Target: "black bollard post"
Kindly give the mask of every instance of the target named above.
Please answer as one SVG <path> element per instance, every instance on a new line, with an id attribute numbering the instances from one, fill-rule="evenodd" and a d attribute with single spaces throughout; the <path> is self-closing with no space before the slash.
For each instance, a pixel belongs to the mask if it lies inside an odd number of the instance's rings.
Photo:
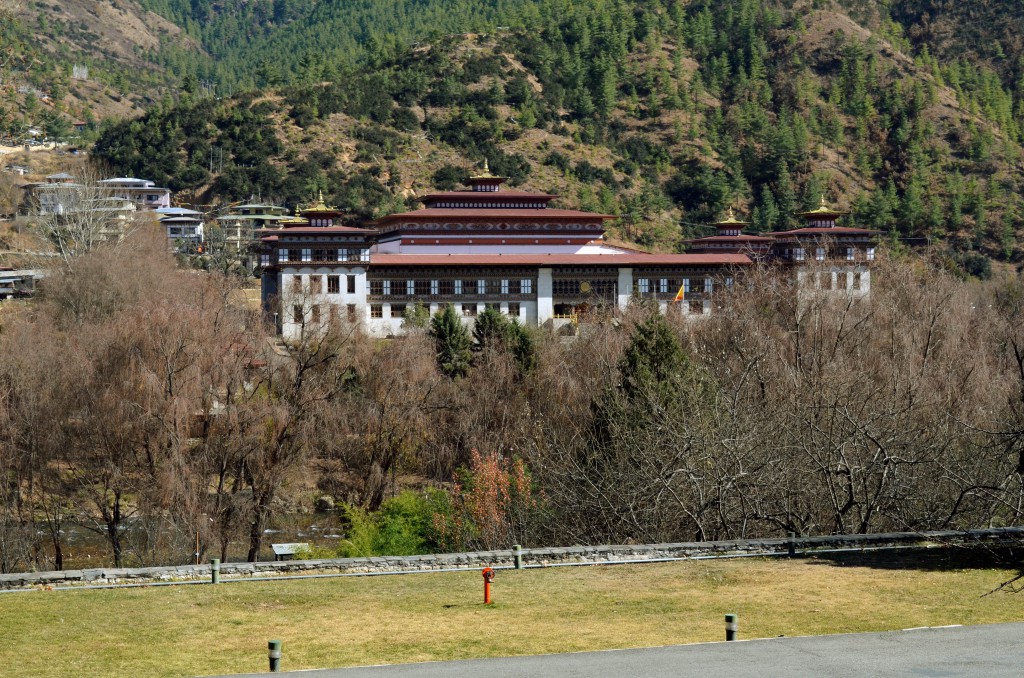
<path id="1" fill-rule="evenodd" d="M 269 672 L 279 672 L 282 654 L 282 641 L 278 640 L 268 640 Z"/>
<path id="2" fill-rule="evenodd" d="M 789 533 L 788 550 L 788 557 L 796 557 L 795 542 L 795 533 L 791 532 Z"/>
<path id="3" fill-rule="evenodd" d="M 738 616 L 735 614 L 725 614 L 726 641 L 735 641 L 738 629 Z"/>

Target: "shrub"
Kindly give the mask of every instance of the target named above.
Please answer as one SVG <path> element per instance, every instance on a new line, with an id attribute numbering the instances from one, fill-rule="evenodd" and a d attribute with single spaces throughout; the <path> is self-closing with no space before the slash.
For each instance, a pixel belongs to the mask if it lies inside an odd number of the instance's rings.
<path id="1" fill-rule="evenodd" d="M 423 493 L 405 491 L 384 502 L 377 513 L 372 514 L 363 509 L 347 505 L 343 508 L 345 519 L 348 523 L 347 537 L 338 547 L 337 554 L 341 557 L 358 557 L 423 554 L 436 551 L 440 543 L 434 524 L 434 516 L 447 513 L 448 499 L 444 492 L 437 490 L 428 490 Z"/>
<path id="2" fill-rule="evenodd" d="M 447 512 L 437 511 L 433 517 L 433 526 L 441 546 L 449 550 L 509 548 L 513 543 L 525 543 L 530 520 L 537 507 L 528 470 L 521 458 L 507 459 L 495 453 L 482 455 L 475 449 L 471 452 L 470 468 L 459 471 L 458 481 L 450 494 L 450 508 Z"/>

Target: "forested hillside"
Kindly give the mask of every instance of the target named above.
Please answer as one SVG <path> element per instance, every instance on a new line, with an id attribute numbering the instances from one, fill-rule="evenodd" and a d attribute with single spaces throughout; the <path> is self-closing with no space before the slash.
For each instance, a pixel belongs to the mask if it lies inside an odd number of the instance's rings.
<path id="1" fill-rule="evenodd" d="M 197 83 L 212 72 L 192 73 L 184 62 L 167 63 L 186 72 L 182 100 L 158 106 L 140 120 L 111 125 L 96 147 L 96 156 L 125 173 L 145 175 L 206 200 L 260 196 L 295 204 L 322 188 L 330 200 L 362 217 L 407 207 L 408 196 L 434 186 L 450 185 L 484 157 L 518 184 L 561 193 L 564 204 L 623 214 L 616 234 L 647 246 L 671 249 L 734 204 L 749 214 L 757 231 L 794 226 L 793 212 L 825 197 L 852 211 L 856 222 L 892 233 L 894 244 L 940 238 L 972 272 L 986 273 L 973 250 L 995 259 L 1015 262 L 1022 218 L 1019 191 L 1023 112 L 1014 44 L 980 43 L 985 31 L 960 28 L 962 21 L 979 18 L 956 8 L 925 15 L 915 3 L 763 3 L 750 0 L 573 3 L 553 0 L 513 3 L 367 3 L 347 10 L 326 1 L 300 13 L 291 2 L 227 4 L 195 20 L 204 3 L 150 2 L 153 10 L 183 24 L 208 46 L 221 30 L 219 64 L 211 74 L 239 84 L 273 88 L 220 100 L 201 97 Z M 456 16 L 463 26 L 501 26 L 488 33 L 447 35 Z M 1021 9 L 1007 5 L 998 27 L 1019 20 Z M 383 29 L 397 16 L 402 27 L 385 39 Z"/>
<path id="2" fill-rule="evenodd" d="M 67 135 L 70 121 L 90 122 L 107 116 L 120 117 L 139 113 L 177 86 L 177 76 L 157 65 L 155 57 L 165 43 L 200 52 L 198 44 L 187 36 L 174 24 L 153 13 L 144 11 L 134 0 L 103 2 L 68 0 L 59 3 L 0 1 L 0 89 L 4 97 L 0 105 L 0 136 L 23 137 L 28 127 L 37 126 L 52 137 Z"/>

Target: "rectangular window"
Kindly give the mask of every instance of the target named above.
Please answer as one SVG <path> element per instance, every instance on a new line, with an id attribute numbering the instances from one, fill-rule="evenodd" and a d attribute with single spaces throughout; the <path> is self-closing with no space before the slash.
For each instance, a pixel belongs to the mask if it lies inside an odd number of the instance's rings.
<path id="1" fill-rule="evenodd" d="M 839 272 L 836 276 L 838 290 L 846 290 L 848 287 L 848 274 L 845 272 Z"/>
<path id="2" fill-rule="evenodd" d="M 659 279 L 658 284 L 658 293 L 663 294 L 667 294 L 669 291 L 669 279 Z"/>
<path id="3" fill-rule="evenodd" d="M 415 296 L 415 280 L 406 280 L 406 296 Z"/>
<path id="4" fill-rule="evenodd" d="M 370 318 L 383 318 L 383 308 L 381 304 L 370 304 Z"/>
<path id="5" fill-rule="evenodd" d="M 391 318 L 400 318 L 404 317 L 407 306 L 404 304 L 391 304 L 390 310 Z"/>
<path id="6" fill-rule="evenodd" d="M 439 294 L 442 296 L 451 296 L 453 292 L 454 281 L 450 280 L 440 280 L 439 283 Z"/>
<path id="7" fill-rule="evenodd" d="M 454 295 L 461 295 L 463 292 L 463 280 L 454 280 Z"/>
<path id="8" fill-rule="evenodd" d="M 293 323 L 302 325 L 304 319 L 303 308 L 301 304 L 293 305 Z"/>
<path id="9" fill-rule="evenodd" d="M 430 296 L 438 296 L 440 293 L 440 284 L 438 280 L 430 280 Z"/>
<path id="10" fill-rule="evenodd" d="M 416 280 L 415 283 L 415 294 L 418 296 L 423 297 L 427 296 L 430 292 L 430 280 Z"/>
<path id="11" fill-rule="evenodd" d="M 703 304 L 703 300 L 699 299 L 689 299 L 689 314 L 703 314 L 704 305 Z"/>
<path id="12" fill-rule="evenodd" d="M 348 322 L 352 323 L 356 322 L 356 310 L 357 308 L 355 304 L 346 304 L 346 318 Z"/>
<path id="13" fill-rule="evenodd" d="M 311 305 L 311 324 L 315 325 L 319 325 L 321 321 L 321 314 L 319 305 Z"/>
<path id="14" fill-rule="evenodd" d="M 359 249 L 353 249 L 351 248 L 347 250 L 347 260 L 352 262 L 361 261 L 362 255 L 363 250 Z"/>
<path id="15" fill-rule="evenodd" d="M 704 292 L 709 294 L 713 292 L 713 278 L 706 278 L 704 281 Z"/>
<path id="16" fill-rule="evenodd" d="M 303 248 L 301 251 L 301 262 L 306 263 L 311 262 L 312 258 L 312 250 L 308 248 Z"/>
<path id="17" fill-rule="evenodd" d="M 520 281 L 520 294 L 532 294 L 532 279 L 524 279 Z"/>
<path id="18" fill-rule="evenodd" d="M 852 286 L 853 290 L 860 290 L 862 283 L 862 274 L 858 272 L 853 274 L 853 282 Z"/>
<path id="19" fill-rule="evenodd" d="M 638 293 L 642 295 L 649 294 L 650 292 L 650 279 L 642 278 L 638 279 L 637 286 Z"/>
<path id="20" fill-rule="evenodd" d="M 869 247 L 866 251 L 866 259 L 872 262 L 875 258 L 875 248 L 873 247 Z"/>
<path id="21" fill-rule="evenodd" d="M 382 296 L 391 296 L 391 280 L 383 280 L 382 283 Z"/>
<path id="22" fill-rule="evenodd" d="M 477 306 L 474 302 L 473 304 L 462 304 L 462 314 L 468 317 L 477 316 Z"/>
<path id="23" fill-rule="evenodd" d="M 825 247 L 817 247 L 815 253 L 815 259 L 818 261 L 825 261 Z"/>
<path id="24" fill-rule="evenodd" d="M 336 258 L 338 262 L 342 262 L 347 260 L 348 250 L 343 248 L 337 249 L 337 256 Z"/>
<path id="25" fill-rule="evenodd" d="M 360 252 L 359 261 L 364 262 L 370 262 L 370 249 L 360 249 L 359 252 Z"/>
<path id="26" fill-rule="evenodd" d="M 797 261 L 804 261 L 806 256 L 804 248 L 794 248 L 792 252 L 793 252 L 793 259 Z"/>
<path id="27" fill-rule="evenodd" d="M 508 315 L 514 317 L 520 317 L 521 304 L 517 302 L 510 302 L 508 305 Z"/>
<path id="28" fill-rule="evenodd" d="M 849 261 L 853 261 L 855 258 L 855 249 L 852 247 L 847 247 L 846 250 L 846 259 Z"/>
<path id="29" fill-rule="evenodd" d="M 327 275 L 327 294 L 340 294 L 340 281 L 339 276 L 335 275 Z"/>
<path id="30" fill-rule="evenodd" d="M 684 294 L 687 294 L 691 292 L 691 282 L 689 278 L 687 278 L 683 280 L 683 286 Z"/>
<path id="31" fill-rule="evenodd" d="M 485 306 L 486 309 L 500 312 L 500 303 L 487 303 Z"/>
<path id="32" fill-rule="evenodd" d="M 725 280 L 725 285 L 727 289 L 732 289 L 733 285 L 733 278 L 728 276 Z"/>
<path id="33" fill-rule="evenodd" d="M 322 291 L 322 275 L 312 275 L 309 277 L 310 283 L 310 294 L 320 294 Z"/>
<path id="34" fill-rule="evenodd" d="M 292 275 L 292 291 L 295 293 L 302 293 L 303 289 L 302 275 Z"/>
<path id="35" fill-rule="evenodd" d="M 289 259 L 288 249 L 279 249 L 277 253 L 278 253 L 278 263 L 286 263 Z"/>
<path id="36" fill-rule="evenodd" d="M 346 275 L 346 286 L 347 294 L 355 294 L 356 290 L 356 275 Z"/>
<path id="37" fill-rule="evenodd" d="M 477 294 L 481 296 L 486 295 L 487 292 L 486 289 L 487 288 L 486 281 L 480 278 L 477 282 Z"/>
<path id="38" fill-rule="evenodd" d="M 500 282 L 500 293 L 503 295 L 509 295 L 509 280 L 503 278 Z"/>
<path id="39" fill-rule="evenodd" d="M 266 254 L 261 254 L 260 260 L 262 267 L 268 267 L 270 264 L 270 255 Z"/>

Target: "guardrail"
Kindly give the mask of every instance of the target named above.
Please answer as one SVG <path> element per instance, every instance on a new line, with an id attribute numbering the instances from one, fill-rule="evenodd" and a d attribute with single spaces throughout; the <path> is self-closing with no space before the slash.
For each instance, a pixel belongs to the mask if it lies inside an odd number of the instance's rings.
<path id="1" fill-rule="evenodd" d="M 943 531 L 820 536 L 636 545 L 578 546 L 399 556 L 256 562 L 219 563 L 218 578 L 221 583 L 294 577 L 320 577 L 419 573 L 481 569 L 486 566 L 498 569 L 553 567 L 558 566 L 638 563 L 725 557 L 812 555 L 816 552 L 878 550 L 930 546 L 967 546 L 1021 543 L 1024 538 L 1024 526 L 963 531 Z M 108 568 L 0 574 L 0 590 L 19 590 L 130 585 L 137 586 L 209 583 L 214 572 L 211 564 L 141 568 Z"/>

